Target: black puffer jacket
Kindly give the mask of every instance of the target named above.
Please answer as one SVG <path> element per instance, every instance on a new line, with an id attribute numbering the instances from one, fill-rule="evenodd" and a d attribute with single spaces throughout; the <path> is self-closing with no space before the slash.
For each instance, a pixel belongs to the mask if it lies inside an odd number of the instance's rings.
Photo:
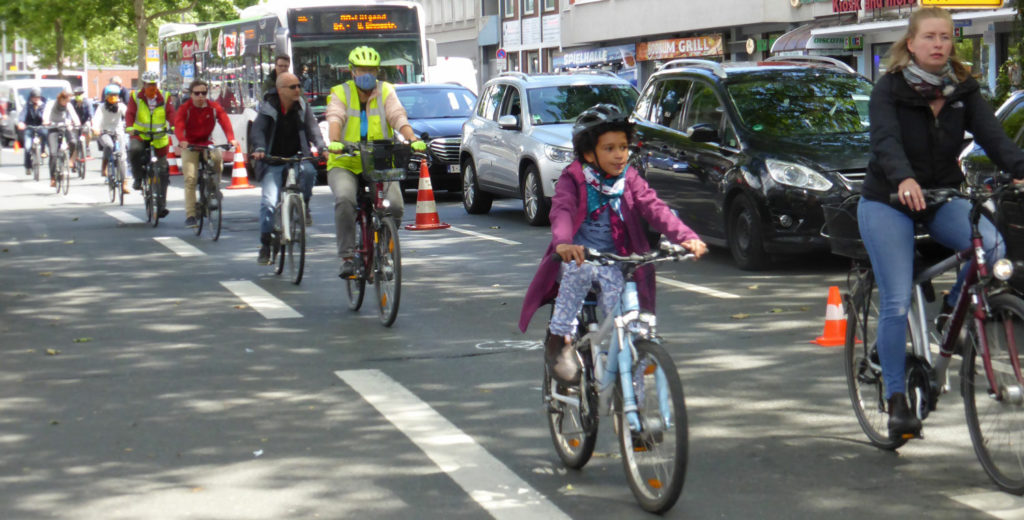
<path id="1" fill-rule="evenodd" d="M 906 178 L 914 178 L 922 188 L 958 188 L 963 180 L 963 174 L 957 162 L 965 130 L 970 131 L 991 159 L 1004 170 L 1013 173 L 1015 178 L 1024 178 L 1024 153 L 1006 136 L 991 107 L 980 94 L 978 83 L 972 77 L 962 81 L 947 99 L 938 116 L 934 116 L 927 100 L 910 87 L 900 72 L 885 74 L 874 87 L 870 102 L 870 129 L 871 151 L 866 178 L 862 188 L 862 197 L 889 204 L 889 195 L 896 193 L 899 183 Z M 897 209 L 906 209 L 900 204 L 896 204 Z"/>

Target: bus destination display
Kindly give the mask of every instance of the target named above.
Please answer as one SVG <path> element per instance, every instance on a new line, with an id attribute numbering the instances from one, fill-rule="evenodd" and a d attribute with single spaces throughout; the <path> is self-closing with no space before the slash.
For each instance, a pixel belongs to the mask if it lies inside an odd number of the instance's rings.
<path id="1" fill-rule="evenodd" d="M 365 10 L 355 11 L 347 10 L 343 12 L 335 9 L 327 10 L 314 10 L 304 9 L 295 11 L 291 18 L 292 32 L 299 35 L 312 34 L 359 34 L 416 33 L 419 29 L 414 10 L 404 8 L 392 10 Z"/>

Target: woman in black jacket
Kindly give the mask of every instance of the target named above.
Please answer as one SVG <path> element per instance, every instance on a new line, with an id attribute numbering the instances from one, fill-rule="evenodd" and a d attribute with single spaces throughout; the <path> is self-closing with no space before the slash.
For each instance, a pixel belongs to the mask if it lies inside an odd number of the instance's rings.
<path id="1" fill-rule="evenodd" d="M 911 299 L 915 220 L 926 224 L 934 241 L 958 251 L 970 247 L 969 203 L 961 198 L 927 210 L 921 189 L 958 188 L 964 179 L 956 159 L 967 129 L 997 165 L 1019 178 L 1024 177 L 1024 154 L 1006 136 L 967 68 L 954 55 L 952 17 L 942 8 L 922 8 L 911 14 L 906 35 L 891 46 L 888 72 L 875 84 L 870 101 L 871 153 L 858 211 L 860 231 L 874 270 L 881 301 L 877 337 L 889 414 L 888 428 L 891 439 L 920 435 L 921 423 L 908 406 L 905 396 L 905 333 L 907 314 Z M 980 225 L 988 258 L 994 261 L 1005 253 L 1001 238 L 991 222 L 983 220 Z M 959 292 L 965 271 L 961 271 L 951 293 L 943 303 L 943 313 L 947 315 Z M 890 204 L 890 194 L 897 194 L 899 203 Z"/>

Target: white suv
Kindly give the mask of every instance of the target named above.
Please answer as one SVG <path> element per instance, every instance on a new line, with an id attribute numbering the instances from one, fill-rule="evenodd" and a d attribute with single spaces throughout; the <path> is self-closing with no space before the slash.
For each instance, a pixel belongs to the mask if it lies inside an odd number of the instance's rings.
<path id="1" fill-rule="evenodd" d="M 632 112 L 638 96 L 636 89 L 628 82 L 609 73 L 596 71 L 589 73 L 527 75 L 519 72 L 504 73 L 486 83 L 470 118 L 463 124 L 460 157 L 463 181 L 463 204 L 468 214 L 488 213 L 495 195 L 522 198 L 527 222 L 532 225 L 545 225 L 548 221 L 548 213 L 555 183 L 561 172 L 574 158 L 571 141 L 572 125 L 580 112 L 599 103 L 617 104 L 626 114 Z"/>

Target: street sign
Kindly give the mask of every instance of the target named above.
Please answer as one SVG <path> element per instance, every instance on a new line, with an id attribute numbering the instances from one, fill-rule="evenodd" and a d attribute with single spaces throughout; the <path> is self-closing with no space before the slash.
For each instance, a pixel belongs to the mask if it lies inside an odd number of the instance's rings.
<path id="1" fill-rule="evenodd" d="M 496 50 L 496 58 L 499 59 L 505 59 L 507 54 L 505 50 L 506 49 L 500 48 Z"/>
<path id="2" fill-rule="evenodd" d="M 988 9 L 999 8 L 1003 6 L 1004 0 L 921 0 L 920 5 L 923 7 L 935 7 L 965 9 Z"/>

